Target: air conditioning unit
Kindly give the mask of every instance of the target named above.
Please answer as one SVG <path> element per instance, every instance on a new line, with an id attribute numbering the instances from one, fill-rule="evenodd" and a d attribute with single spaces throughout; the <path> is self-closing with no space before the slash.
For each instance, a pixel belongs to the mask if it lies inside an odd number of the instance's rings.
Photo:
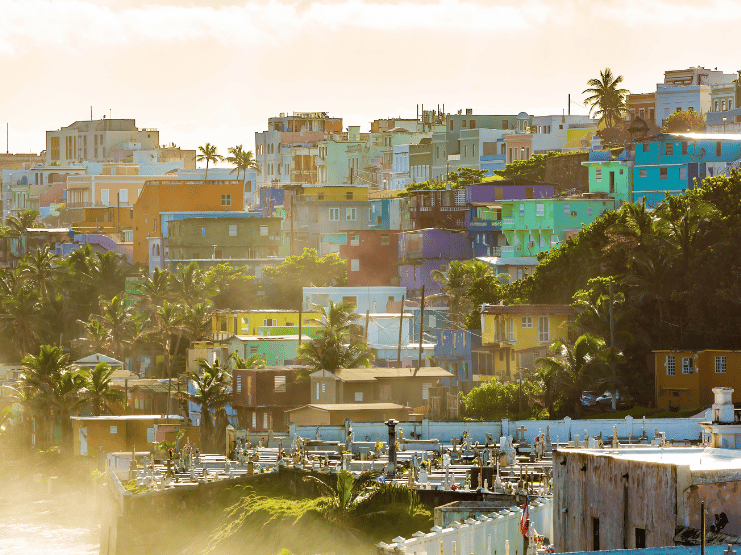
<path id="1" fill-rule="evenodd" d="M 577 212 L 575 211 L 571 211 L 571 215 L 572 217 L 576 217 L 577 216 Z"/>

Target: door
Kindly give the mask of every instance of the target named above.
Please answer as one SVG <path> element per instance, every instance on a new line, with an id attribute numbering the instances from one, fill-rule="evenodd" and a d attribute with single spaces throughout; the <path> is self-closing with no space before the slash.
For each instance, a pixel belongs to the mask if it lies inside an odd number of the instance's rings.
<path id="1" fill-rule="evenodd" d="M 88 456 L 87 441 L 87 427 L 79 427 L 79 432 L 80 456 Z"/>

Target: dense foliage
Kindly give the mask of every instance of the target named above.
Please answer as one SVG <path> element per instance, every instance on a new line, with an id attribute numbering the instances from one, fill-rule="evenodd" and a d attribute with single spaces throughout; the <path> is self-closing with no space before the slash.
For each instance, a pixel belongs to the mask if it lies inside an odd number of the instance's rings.
<path id="1" fill-rule="evenodd" d="M 662 130 L 665 133 L 704 132 L 706 124 L 705 117 L 702 113 L 695 112 L 694 110 L 689 110 L 685 111 L 676 111 L 670 114 L 664 121 Z"/>

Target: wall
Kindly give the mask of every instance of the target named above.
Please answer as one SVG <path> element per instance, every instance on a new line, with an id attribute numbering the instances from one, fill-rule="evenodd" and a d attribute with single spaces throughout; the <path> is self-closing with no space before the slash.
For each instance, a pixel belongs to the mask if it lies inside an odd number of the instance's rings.
<path id="1" fill-rule="evenodd" d="M 509 541 L 509 553 L 516 555 L 523 552 L 523 539 L 519 527 L 522 511 L 518 506 L 498 512 L 494 512 L 476 519 L 468 519 L 463 523 L 450 528 L 435 527 L 428 533 L 417 532 L 412 539 L 401 539 L 391 544 L 377 543 L 378 553 L 416 553 L 425 552 L 429 554 L 456 555 L 499 553 L 506 553 L 506 542 Z M 529 513 L 532 525 L 537 533 L 553 539 L 552 513 L 554 505 L 552 499 L 538 499 L 531 501 Z"/>
<path id="2" fill-rule="evenodd" d="M 570 450 L 554 451 L 553 463 L 554 481 L 554 498 L 553 529 L 556 552 L 631 548 L 636 546 L 636 528 L 645 530 L 645 544 L 648 548 L 672 545 L 677 521 L 677 469 L 675 465 L 658 462 L 639 461 Z M 599 544 L 594 544 L 593 529 L 597 520 Z"/>
<path id="3" fill-rule="evenodd" d="M 707 514 L 706 519 L 706 527 L 710 526 L 715 520 L 715 516 L 725 512 L 729 522 L 721 532 L 741 537 L 741 505 L 738 500 L 741 493 L 741 480 L 733 480 L 693 485 L 684 492 L 684 502 L 685 512 L 684 519 L 685 525 L 698 529 L 700 528 L 700 503 L 704 501 Z"/>

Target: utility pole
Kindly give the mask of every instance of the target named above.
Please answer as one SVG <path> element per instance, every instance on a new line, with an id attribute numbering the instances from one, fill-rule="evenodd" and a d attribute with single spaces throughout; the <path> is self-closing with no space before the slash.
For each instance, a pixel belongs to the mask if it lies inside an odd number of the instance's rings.
<path id="1" fill-rule="evenodd" d="M 705 555 L 706 538 L 705 525 L 705 504 L 703 500 L 701 503 L 701 513 L 700 517 L 701 525 L 701 541 L 700 545 L 701 549 L 700 551 L 700 555 Z"/>
<path id="2" fill-rule="evenodd" d="M 610 363 L 613 380 L 612 407 L 614 412 L 617 408 L 617 390 L 615 370 L 614 359 L 614 334 L 613 311 L 613 284 L 611 279 L 609 283 L 609 314 L 610 336 L 610 357 L 611 355 Z"/>
<path id="3" fill-rule="evenodd" d="M 413 376 L 415 376 L 421 367 L 422 363 L 423 347 L 424 321 L 424 315 L 425 293 L 425 286 L 423 283 L 421 293 L 421 300 L 420 307 L 421 305 L 420 320 L 419 346 L 418 363 L 418 367 L 414 370 Z"/>
<path id="4" fill-rule="evenodd" d="M 366 313 L 365 322 L 364 341 L 367 347 L 368 341 L 368 336 L 369 316 L 369 310 L 367 310 Z"/>
<path id="5" fill-rule="evenodd" d="M 303 304 L 303 300 L 302 298 L 299 308 L 298 340 L 298 347 L 302 346 L 301 345 L 302 339 L 302 324 Z"/>
<path id="6" fill-rule="evenodd" d="M 403 294 L 401 303 L 400 316 L 399 329 L 398 342 L 397 359 L 398 367 L 401 368 L 401 350 L 402 332 L 404 312 L 404 307 L 405 297 Z"/>

